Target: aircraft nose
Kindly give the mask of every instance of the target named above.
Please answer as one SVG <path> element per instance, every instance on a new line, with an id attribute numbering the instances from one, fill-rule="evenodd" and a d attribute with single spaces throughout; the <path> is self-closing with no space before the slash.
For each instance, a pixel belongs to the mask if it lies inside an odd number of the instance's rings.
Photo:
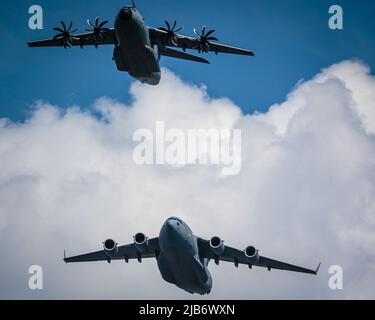
<path id="1" fill-rule="evenodd" d="M 122 9 L 119 14 L 119 17 L 123 20 L 127 21 L 131 19 L 132 17 L 132 9 L 128 7 L 126 7 Z"/>
<path id="2" fill-rule="evenodd" d="M 176 221 L 172 219 L 168 219 L 166 222 L 166 228 L 170 230 L 175 230 L 177 226 L 177 225 Z"/>
<path id="3" fill-rule="evenodd" d="M 172 219 L 169 219 L 165 222 L 164 229 L 169 236 L 175 235 L 179 234 L 180 230 L 181 223 L 180 222 L 176 220 L 171 218 Z"/>

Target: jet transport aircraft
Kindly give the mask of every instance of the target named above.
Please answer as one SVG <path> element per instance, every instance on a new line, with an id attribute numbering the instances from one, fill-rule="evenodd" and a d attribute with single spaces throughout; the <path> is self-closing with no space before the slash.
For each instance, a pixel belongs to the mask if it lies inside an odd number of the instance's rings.
<path id="1" fill-rule="evenodd" d="M 64 252 L 64 259 L 65 263 L 83 262 L 106 261 L 110 264 L 112 260 L 124 260 L 127 264 L 130 259 L 136 259 L 141 263 L 144 258 L 156 258 L 159 270 L 164 280 L 192 294 L 196 293 L 201 295 L 210 294 L 212 287 L 212 278 L 208 269 L 209 260 L 214 260 L 217 265 L 222 261 L 231 262 L 237 267 L 241 264 L 247 265 L 250 269 L 254 266 L 268 268 L 268 270 L 275 269 L 292 271 L 302 273 L 317 275 L 320 265 L 314 270 L 308 269 L 260 256 L 258 251 L 253 246 L 249 246 L 243 251 L 225 245 L 219 237 L 215 236 L 209 240 L 205 240 L 193 234 L 188 225 L 183 221 L 175 216 L 167 220 L 162 227 L 160 232 L 159 237 L 148 239 L 143 233 L 139 233 L 134 236 L 134 242 L 131 244 L 120 246 L 112 239 L 106 240 L 103 244 L 104 250 L 67 258 Z"/>
<path id="2" fill-rule="evenodd" d="M 29 47 L 50 47 L 61 46 L 65 48 L 76 46 L 84 47 L 92 45 L 96 47 L 100 45 L 114 45 L 113 59 L 119 71 L 127 72 L 134 78 L 144 83 L 152 85 L 157 85 L 160 81 L 161 77 L 160 60 L 161 56 L 165 56 L 198 62 L 203 63 L 210 63 L 206 59 L 186 53 L 186 49 L 194 49 L 201 53 L 213 52 L 217 54 L 220 53 L 227 53 L 254 56 L 252 51 L 246 50 L 212 42 L 219 40 L 211 35 L 215 30 L 206 31 L 206 27 L 202 26 L 201 33 L 194 29 L 197 38 L 190 37 L 178 34 L 182 28 L 175 29 L 177 25 L 176 20 L 173 25 L 166 21 L 166 27 L 154 28 L 145 25 L 144 19 L 136 7 L 134 4 L 123 7 L 119 12 L 115 20 L 114 28 L 106 28 L 107 21 L 100 22 L 98 16 L 93 24 L 90 20 L 86 20 L 91 29 L 86 29 L 87 33 L 77 34 L 73 34 L 79 30 L 77 29 L 72 30 L 74 24 L 70 23 L 68 26 L 62 21 L 61 23 L 62 27 L 57 27 L 53 29 L 59 33 L 51 39 L 31 42 L 28 43 Z M 182 51 L 176 50 L 171 48 L 181 48 Z"/>

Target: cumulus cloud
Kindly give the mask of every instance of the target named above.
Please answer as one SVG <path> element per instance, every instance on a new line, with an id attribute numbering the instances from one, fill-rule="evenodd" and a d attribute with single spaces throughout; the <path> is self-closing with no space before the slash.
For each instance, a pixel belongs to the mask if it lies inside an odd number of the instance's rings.
<path id="1" fill-rule="evenodd" d="M 231 264 L 209 265 L 214 278 L 213 299 L 302 298 L 374 298 L 375 276 L 375 81 L 366 65 L 357 61 L 346 61 L 323 70 L 311 80 L 299 83 L 282 104 L 271 106 L 268 112 L 244 116 L 238 106 L 226 98 L 214 99 L 209 97 L 205 88 L 186 83 L 168 70 L 163 71 L 164 79 L 158 87 L 151 87 L 136 83 L 131 86 L 132 101 L 130 105 L 106 98 L 99 98 L 88 111 L 75 106 L 64 111 L 46 102 L 36 102 L 28 119 L 18 124 L 5 119 L 0 120 L 0 251 L 2 259 L 0 270 L 0 298 L 99 298 L 130 299 L 189 298 L 193 297 L 162 281 L 154 260 L 126 265 L 122 262 L 68 265 L 62 262 L 63 249 L 67 248 L 70 255 L 99 249 L 103 240 L 110 236 L 120 243 L 129 243 L 136 232 L 142 231 L 151 236 L 156 236 L 163 221 L 170 216 L 181 216 L 196 233 L 206 238 L 219 234 L 230 245 L 242 248 L 250 244 L 255 245 L 263 255 L 312 268 L 319 262 L 323 262 L 319 277 L 259 269 L 235 268 Z M 132 155 L 135 144 L 132 140 L 133 132 L 140 127 L 154 130 L 157 120 L 163 120 L 168 128 L 242 129 L 242 172 L 237 176 L 223 177 L 218 166 L 190 166 L 175 168 L 168 166 L 139 166 L 133 163 Z M 44 267 L 44 290 L 37 292 L 28 290 L 28 267 L 35 264 Z M 331 291 L 328 286 L 328 267 L 340 264 L 344 270 L 344 291 Z"/>

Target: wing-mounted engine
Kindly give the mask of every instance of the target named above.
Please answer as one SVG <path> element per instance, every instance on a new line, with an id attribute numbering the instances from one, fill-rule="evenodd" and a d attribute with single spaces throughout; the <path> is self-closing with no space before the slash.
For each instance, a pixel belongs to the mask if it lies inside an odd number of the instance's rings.
<path id="1" fill-rule="evenodd" d="M 138 259 L 138 260 L 141 264 L 142 260 L 142 253 L 143 253 L 147 250 L 148 246 L 148 239 L 145 234 L 141 233 L 137 233 L 134 237 L 134 244 L 137 251 Z"/>
<path id="2" fill-rule="evenodd" d="M 109 264 L 111 262 L 111 258 L 116 257 L 118 253 L 118 245 L 115 241 L 111 239 L 107 239 L 103 244 L 103 247 L 106 255 L 108 259 L 107 260 Z"/>
<path id="3" fill-rule="evenodd" d="M 222 239 L 216 236 L 212 238 L 211 238 L 209 243 L 212 251 L 215 255 L 220 256 L 224 253 L 224 249 L 225 249 L 224 243 Z"/>
<path id="4" fill-rule="evenodd" d="M 86 29 L 86 31 L 91 32 L 92 32 L 94 39 L 94 44 L 97 49 L 100 43 L 104 38 L 104 32 L 108 32 L 111 29 L 104 27 L 109 21 L 107 21 L 107 20 L 100 23 L 99 19 L 101 18 L 97 17 L 96 18 L 94 23 L 93 23 L 89 20 L 91 19 L 87 19 L 87 24 L 91 27 L 90 29 Z"/>
<path id="5" fill-rule="evenodd" d="M 206 27 L 207 26 L 203 25 L 200 33 L 196 30 L 198 29 L 194 29 L 194 33 L 196 34 L 198 38 L 196 40 L 196 49 L 197 47 L 199 53 L 205 53 L 209 52 L 211 44 L 210 40 L 211 41 L 218 41 L 218 39 L 217 38 L 212 36 L 212 35 L 215 31 L 216 30 L 211 30 L 206 33 Z"/>
<path id="6" fill-rule="evenodd" d="M 78 29 L 71 30 L 73 25 L 72 21 L 68 26 L 63 22 L 65 21 L 61 21 L 62 28 L 60 27 L 56 27 L 52 30 L 54 30 L 60 33 L 54 36 L 53 40 L 61 40 L 62 44 L 65 49 L 68 48 L 72 47 L 75 40 L 80 40 L 74 34 Z"/>
<path id="7" fill-rule="evenodd" d="M 164 33 L 160 38 L 161 43 L 162 47 L 165 47 L 169 45 L 172 46 L 178 46 L 178 38 L 177 33 L 183 29 L 183 27 L 176 29 L 177 23 L 177 21 L 174 21 L 173 27 L 168 21 L 165 21 L 166 27 L 168 28 L 163 27 L 157 28 L 160 30 L 164 32 Z"/>
<path id="8" fill-rule="evenodd" d="M 211 238 L 209 242 L 210 248 L 211 250 L 217 258 L 216 257 L 215 262 L 218 266 L 219 264 L 219 258 L 224 252 L 225 248 L 224 241 L 219 237 L 215 236 Z"/>
<path id="9" fill-rule="evenodd" d="M 245 256 L 247 257 L 249 261 L 249 265 L 253 265 L 258 263 L 259 261 L 259 251 L 253 246 L 249 246 L 243 251 L 245 252 Z"/>

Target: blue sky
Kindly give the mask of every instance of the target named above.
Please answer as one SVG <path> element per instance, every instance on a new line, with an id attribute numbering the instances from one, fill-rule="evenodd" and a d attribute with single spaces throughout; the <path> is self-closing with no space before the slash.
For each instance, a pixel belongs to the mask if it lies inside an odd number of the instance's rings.
<path id="1" fill-rule="evenodd" d="M 215 28 L 220 42 L 255 50 L 256 58 L 226 55 L 207 55 L 212 65 L 204 65 L 166 58 L 162 59 L 162 66 L 169 68 L 188 82 L 207 85 L 209 94 L 214 97 L 228 97 L 240 106 L 244 112 L 265 111 L 273 103 L 282 102 L 289 91 L 301 79 L 309 79 L 322 68 L 345 59 L 354 58 L 362 59 L 374 70 L 375 64 L 374 23 L 375 2 L 371 0 L 351 1 L 300 1 L 296 0 L 240 1 L 173 1 L 169 0 L 155 1 L 137 0 L 137 6 L 149 26 L 160 27 L 165 19 L 171 21 L 175 19 L 184 27 L 183 34 L 192 35 L 193 28 L 206 24 L 208 28 Z M 63 107 L 75 104 L 88 108 L 97 97 L 106 96 L 125 102 L 129 100 L 129 86 L 133 80 L 125 73 L 118 72 L 112 59 L 112 46 L 65 50 L 61 48 L 28 48 L 25 42 L 54 36 L 52 28 L 58 25 L 60 20 L 73 21 L 81 30 L 86 27 L 85 20 L 99 15 L 105 19 L 109 19 L 112 26 L 117 12 L 127 1 L 51 1 L 41 0 L 34 2 L 20 0 L 3 2 L 0 17 L 2 48 L 0 52 L 0 116 L 21 122 L 27 115 L 34 100 L 42 99 Z M 333 31 L 328 28 L 328 7 L 333 4 L 340 4 L 344 10 L 344 31 Z M 44 30 L 28 30 L 28 7 L 33 4 L 40 4 L 44 10 Z"/>

